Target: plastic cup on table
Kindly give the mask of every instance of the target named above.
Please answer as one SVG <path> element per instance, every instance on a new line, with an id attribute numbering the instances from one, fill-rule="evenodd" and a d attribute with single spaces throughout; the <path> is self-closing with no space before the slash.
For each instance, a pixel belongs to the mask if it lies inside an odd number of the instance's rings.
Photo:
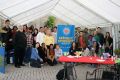
<path id="1" fill-rule="evenodd" d="M 111 58 L 112 62 L 114 59 L 113 55 Z"/>
<path id="2" fill-rule="evenodd" d="M 66 52 L 64 52 L 64 56 L 66 56 Z"/>
<path id="3" fill-rule="evenodd" d="M 103 56 L 101 56 L 101 59 L 103 59 Z"/>
<path id="4" fill-rule="evenodd" d="M 68 55 L 67 51 L 66 53 L 66 57 Z"/>
<path id="5" fill-rule="evenodd" d="M 90 57 L 90 60 L 92 60 L 92 57 Z"/>

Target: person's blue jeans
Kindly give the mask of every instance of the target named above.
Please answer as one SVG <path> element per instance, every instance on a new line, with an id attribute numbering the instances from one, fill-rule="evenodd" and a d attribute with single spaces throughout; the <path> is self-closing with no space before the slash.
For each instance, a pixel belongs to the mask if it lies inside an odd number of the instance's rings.
<path id="1" fill-rule="evenodd" d="M 27 47 L 26 52 L 24 59 L 25 64 L 26 63 L 29 63 L 30 61 L 32 49 L 32 47 Z"/>

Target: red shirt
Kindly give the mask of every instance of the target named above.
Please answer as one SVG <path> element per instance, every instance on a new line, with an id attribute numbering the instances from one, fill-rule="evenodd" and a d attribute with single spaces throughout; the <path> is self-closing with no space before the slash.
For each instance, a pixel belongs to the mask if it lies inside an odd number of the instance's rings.
<path id="1" fill-rule="evenodd" d="M 84 37 L 80 37 L 79 39 L 80 47 L 83 48 L 85 47 L 85 42 L 83 38 Z"/>

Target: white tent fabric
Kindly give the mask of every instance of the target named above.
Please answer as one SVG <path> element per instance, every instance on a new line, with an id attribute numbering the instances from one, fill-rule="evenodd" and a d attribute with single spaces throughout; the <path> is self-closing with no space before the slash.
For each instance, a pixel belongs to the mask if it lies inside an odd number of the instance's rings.
<path id="1" fill-rule="evenodd" d="M 82 4 L 92 10 L 98 14 L 102 16 L 108 20 L 114 23 L 120 22 L 120 0 L 76 0 L 81 4 Z"/>
<path id="2" fill-rule="evenodd" d="M 11 19 L 16 24 L 20 24 L 22 25 L 28 23 L 44 16 L 48 14 L 50 14 L 68 23 L 69 24 L 73 24 L 77 26 L 85 26 L 94 27 L 98 26 L 102 27 L 107 26 L 111 26 L 112 23 L 120 23 L 120 0 L 0 0 L 0 15 L 5 18 Z"/>

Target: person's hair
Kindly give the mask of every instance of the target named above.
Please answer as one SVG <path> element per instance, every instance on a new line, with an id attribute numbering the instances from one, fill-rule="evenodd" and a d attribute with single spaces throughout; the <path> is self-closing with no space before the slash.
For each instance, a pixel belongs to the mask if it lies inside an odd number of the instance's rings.
<path id="1" fill-rule="evenodd" d="M 49 48 L 50 51 L 50 48 L 52 45 L 54 50 L 54 45 L 52 44 L 50 44 L 48 48 Z"/>
<path id="2" fill-rule="evenodd" d="M 13 26 L 13 31 L 16 27 L 18 30 L 17 26 Z"/>
<path id="3" fill-rule="evenodd" d="M 44 28 L 42 27 L 38 28 L 40 29 Z"/>
<path id="4" fill-rule="evenodd" d="M 79 28 L 82 29 L 80 27 L 77 27 L 77 29 Z"/>
<path id="5" fill-rule="evenodd" d="M 59 44 L 55 44 L 55 49 L 57 45 L 58 46 L 60 47 Z"/>
<path id="6" fill-rule="evenodd" d="M 99 27 L 97 27 L 97 29 L 102 29 Z"/>
<path id="7" fill-rule="evenodd" d="M 57 29 L 56 25 L 55 27 L 51 28 L 51 31 L 54 32 L 54 29 Z"/>
<path id="8" fill-rule="evenodd" d="M 27 27 L 29 28 L 27 29 L 32 31 L 33 30 L 32 27 Z"/>
<path id="9" fill-rule="evenodd" d="M 8 19 L 4 21 L 6 22 L 4 23 L 9 22 L 11 21 Z"/>
<path id="10" fill-rule="evenodd" d="M 27 29 L 27 24 L 22 25 L 25 26 Z"/>
<path id="11" fill-rule="evenodd" d="M 41 45 L 45 44 L 46 43 L 42 43 Z"/>
<path id="12" fill-rule="evenodd" d="M 105 53 L 109 53 L 109 48 L 107 46 L 105 49 Z"/>
<path id="13" fill-rule="evenodd" d="M 33 25 L 29 26 L 32 28 L 35 26 Z"/>
<path id="14" fill-rule="evenodd" d="M 55 26 L 53 27 L 57 29 L 57 26 Z"/>
<path id="15" fill-rule="evenodd" d="M 34 30 L 34 25 L 31 25 L 30 27 L 32 30 L 33 32 Z"/>
<path id="16" fill-rule="evenodd" d="M 93 38 L 93 35 L 89 35 L 88 38 L 89 40 L 92 36 Z"/>
<path id="17" fill-rule="evenodd" d="M 75 48 L 77 48 L 77 44 L 73 41 L 71 44 L 71 48 L 73 48 L 73 43 L 75 43 Z"/>
<path id="18" fill-rule="evenodd" d="M 47 28 L 49 27 L 45 25 L 44 28 L 46 27 Z"/>
<path id="19" fill-rule="evenodd" d="M 50 46 L 55 46 L 52 44 L 50 44 Z"/>
<path id="20" fill-rule="evenodd" d="M 95 48 L 96 46 L 95 52 L 98 53 L 99 49 L 99 44 L 95 41 L 93 41 L 93 46 L 94 48 L 94 43 L 96 43 L 96 45 Z"/>
<path id="21" fill-rule="evenodd" d="M 86 30 L 87 29 L 88 31 L 88 28 L 83 29 Z"/>
<path id="22" fill-rule="evenodd" d="M 36 27 L 34 30 L 34 34 L 36 29 L 37 33 L 38 33 L 38 29 Z"/>
<path id="23" fill-rule="evenodd" d="M 108 33 L 110 38 L 110 32 L 106 32 L 106 38 Z"/>
<path id="24" fill-rule="evenodd" d="M 37 43 L 34 45 L 39 44 L 39 48 L 40 47 L 40 43 L 39 42 L 35 42 Z M 36 46 L 35 45 L 35 47 L 36 47 Z"/>
<path id="25" fill-rule="evenodd" d="M 79 31 L 82 32 L 83 34 L 83 31 Z"/>

